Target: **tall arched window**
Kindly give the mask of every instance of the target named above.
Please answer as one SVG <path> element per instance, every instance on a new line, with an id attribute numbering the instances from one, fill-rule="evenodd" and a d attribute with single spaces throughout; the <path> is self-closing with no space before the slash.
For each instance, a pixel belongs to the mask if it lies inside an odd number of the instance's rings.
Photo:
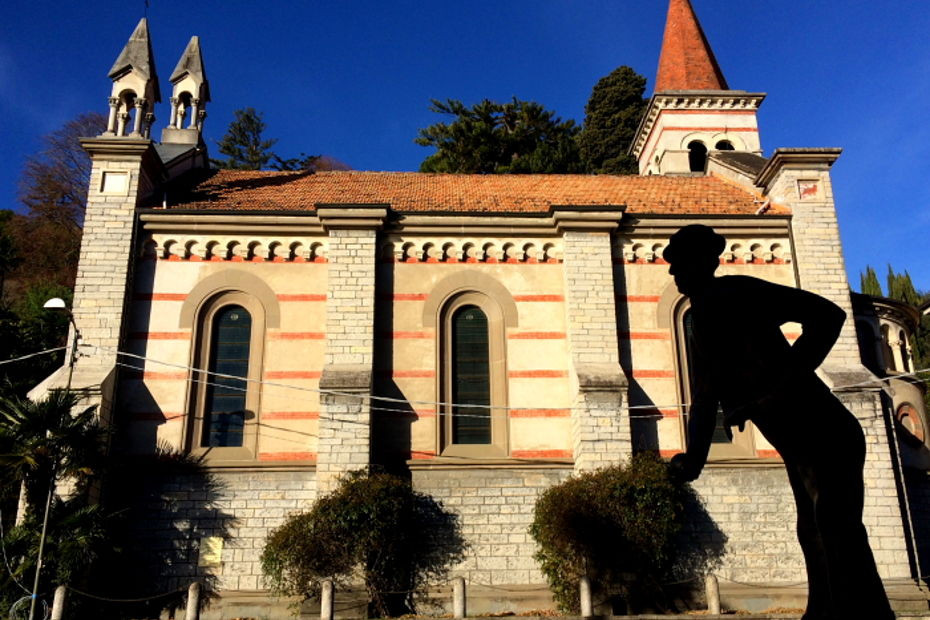
<path id="1" fill-rule="evenodd" d="M 500 308 L 487 296 L 477 293 L 465 293 L 456 296 L 443 307 L 441 318 L 442 339 L 440 355 L 441 379 L 440 399 L 443 403 L 440 428 L 441 454 L 448 456 L 507 456 L 506 374 L 504 356 L 504 324 Z"/>
<path id="2" fill-rule="evenodd" d="M 715 146 L 716 150 L 725 151 L 731 151 L 735 150 L 733 144 L 728 140 L 719 140 Z"/>
<path id="3" fill-rule="evenodd" d="M 691 172 L 704 172 L 707 158 L 707 147 L 700 141 L 696 140 L 688 143 L 689 157 L 689 168 Z"/>
<path id="4" fill-rule="evenodd" d="M 885 324 L 881 326 L 881 341 L 882 353 L 884 360 L 886 370 L 896 371 L 895 356 L 890 344 L 890 330 L 889 325 Z"/>
<path id="5" fill-rule="evenodd" d="M 221 308 L 213 317 L 208 370 L 219 375 L 231 375 L 240 379 L 223 376 L 213 376 L 206 387 L 201 447 L 239 447 L 243 445 L 248 371 L 252 325 L 251 314 L 240 305 L 229 305 Z"/>
<path id="6" fill-rule="evenodd" d="M 695 390 L 695 376 L 693 371 L 698 363 L 695 357 L 693 325 L 690 303 L 685 300 L 677 308 L 676 319 L 680 394 L 682 398 L 681 402 L 690 404 Z M 727 436 L 723 424 L 723 413 L 719 409 L 710 452 L 710 458 L 721 458 L 745 456 L 754 456 L 755 453 L 751 423 L 747 424 L 743 432 L 733 429 L 734 435 L 731 441 Z M 687 442 L 687 416 L 682 416 L 684 437 Z M 686 407 L 683 413 L 688 413 Z"/>
<path id="7" fill-rule="evenodd" d="M 909 355 L 906 336 L 904 330 L 899 330 L 898 338 L 899 352 L 901 360 L 902 371 L 906 373 L 911 372 Z"/>
<path id="8" fill-rule="evenodd" d="M 202 452 L 211 458 L 245 460 L 254 459 L 257 435 L 256 428 L 260 391 L 255 380 L 260 378 L 262 349 L 264 333 L 264 315 L 261 305 L 251 296 L 238 292 L 231 292 L 214 297 L 204 305 L 199 314 L 197 350 L 195 356 L 195 366 L 209 372 L 194 372 L 192 379 L 192 420 L 188 445 L 193 452 Z"/>

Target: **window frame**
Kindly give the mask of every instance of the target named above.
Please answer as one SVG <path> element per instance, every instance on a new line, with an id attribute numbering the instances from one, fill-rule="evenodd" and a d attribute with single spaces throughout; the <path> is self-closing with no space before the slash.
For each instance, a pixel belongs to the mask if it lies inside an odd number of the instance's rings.
<path id="1" fill-rule="evenodd" d="M 215 295 L 202 305 L 198 312 L 194 336 L 193 367 L 190 373 L 187 435 L 185 444 L 189 453 L 204 460 L 231 461 L 253 461 L 257 459 L 258 427 L 260 412 L 261 389 L 258 381 L 261 377 L 265 330 L 265 314 L 262 306 L 255 297 L 240 291 L 229 291 Z M 220 310 L 231 305 L 239 305 L 250 313 L 252 322 L 248 370 L 246 381 L 245 419 L 243 431 L 243 442 L 241 446 L 201 446 L 204 430 L 207 383 L 211 379 L 204 373 L 202 381 L 200 367 L 212 372 L 209 367 L 212 351 L 212 344 L 215 319 Z"/>
<path id="2" fill-rule="evenodd" d="M 439 336 L 438 357 L 439 379 L 437 383 L 437 400 L 440 404 L 437 428 L 437 441 L 440 456 L 474 458 L 506 458 L 509 454 L 509 419 L 507 407 L 506 345 L 504 316 L 500 306 L 485 294 L 475 291 L 467 291 L 456 294 L 441 305 L 438 317 Z M 491 444 L 455 444 L 451 442 L 452 431 L 451 396 L 453 392 L 452 361 L 452 319 L 458 310 L 466 306 L 476 306 L 486 315 L 488 326 L 490 400 L 491 406 Z"/>
<path id="3" fill-rule="evenodd" d="M 679 402 L 683 404 L 680 427 L 682 446 L 688 446 L 687 418 L 688 408 L 687 404 L 691 402 L 691 371 L 688 356 L 687 339 L 684 320 L 686 313 L 692 308 L 689 298 L 684 297 L 676 304 L 673 315 L 675 336 L 674 341 L 676 350 L 675 358 L 677 366 L 677 387 L 679 398 Z M 742 458 L 757 458 L 754 434 L 755 434 L 753 422 L 747 422 L 743 431 L 733 428 L 733 441 L 725 443 L 719 442 L 711 443 L 708 460 Z"/>

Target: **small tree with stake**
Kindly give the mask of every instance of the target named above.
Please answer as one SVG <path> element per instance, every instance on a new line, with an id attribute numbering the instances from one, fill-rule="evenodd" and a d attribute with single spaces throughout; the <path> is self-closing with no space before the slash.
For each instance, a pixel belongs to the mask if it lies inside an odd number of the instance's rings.
<path id="1" fill-rule="evenodd" d="M 380 616 L 395 616 L 415 611 L 415 595 L 447 573 L 450 566 L 463 558 L 465 544 L 460 532 L 457 515 L 444 510 L 440 504 L 427 495 L 414 491 L 408 481 L 388 474 L 357 471 L 346 476 L 334 491 L 319 498 L 309 511 L 293 515 L 269 534 L 261 559 L 263 571 L 273 590 L 280 594 L 298 596 L 305 600 L 319 596 L 322 581 L 328 579 L 344 584 L 360 571 L 368 594 L 370 613 Z"/>

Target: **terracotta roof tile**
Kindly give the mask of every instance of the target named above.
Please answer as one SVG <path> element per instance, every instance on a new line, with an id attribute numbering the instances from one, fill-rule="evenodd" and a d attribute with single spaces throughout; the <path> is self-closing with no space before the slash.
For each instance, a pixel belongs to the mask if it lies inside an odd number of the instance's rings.
<path id="1" fill-rule="evenodd" d="M 552 206 L 626 205 L 628 214 L 755 214 L 761 204 L 758 195 L 715 177 L 685 177 L 590 175 L 467 175 L 402 172 L 322 172 L 311 174 L 300 172 L 267 172 L 222 170 L 212 172 L 184 189 L 176 186 L 167 191 L 168 209 L 285 212 L 314 210 L 318 204 L 387 204 L 397 212 L 497 213 L 547 213 Z M 766 213 L 777 215 L 789 212 L 774 205 Z"/>

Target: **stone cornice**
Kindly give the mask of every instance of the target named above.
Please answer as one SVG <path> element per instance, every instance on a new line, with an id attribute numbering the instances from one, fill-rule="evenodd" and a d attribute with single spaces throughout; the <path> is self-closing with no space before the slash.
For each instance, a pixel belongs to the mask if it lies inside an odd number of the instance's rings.
<path id="1" fill-rule="evenodd" d="M 829 169 L 842 153 L 842 148 L 827 147 L 829 148 L 782 148 L 776 149 L 764 168 L 760 172 L 756 179 L 756 185 L 763 188 L 767 192 L 770 184 L 777 174 L 786 168 L 799 169 Z"/>
<path id="2" fill-rule="evenodd" d="M 635 157 L 639 157 L 662 110 L 749 110 L 756 111 L 766 97 L 766 93 L 752 93 L 744 91 L 725 90 L 727 91 L 668 91 L 655 93 L 650 99 L 646 111 L 641 120 L 634 139 L 628 152 Z"/>
<path id="3" fill-rule="evenodd" d="M 212 232 L 235 233 L 250 233 L 256 235 L 276 234 L 311 235 L 324 233 L 324 228 L 317 214 L 297 216 L 289 215 L 260 215 L 250 214 L 220 215 L 213 213 L 208 214 L 200 213 L 180 214 L 175 211 L 149 210 L 141 212 L 140 217 L 144 230 L 155 232 L 187 232 L 208 233 Z"/>
<path id="4" fill-rule="evenodd" d="M 325 231 L 340 229 L 382 229 L 389 210 L 389 205 L 381 203 L 373 204 L 315 204 L 317 215 Z"/>

